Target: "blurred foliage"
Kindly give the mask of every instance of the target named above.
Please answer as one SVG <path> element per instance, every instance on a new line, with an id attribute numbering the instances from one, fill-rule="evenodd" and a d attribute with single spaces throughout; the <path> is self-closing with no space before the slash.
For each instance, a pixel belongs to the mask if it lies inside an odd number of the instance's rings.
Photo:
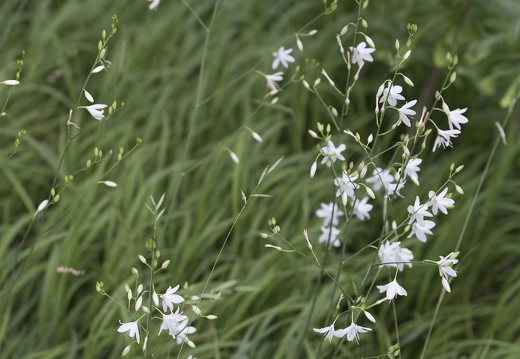
<path id="1" fill-rule="evenodd" d="M 260 190 L 276 197 L 256 199 L 246 210 L 223 253 L 209 287 L 223 286 L 223 298 L 202 308 L 220 317 L 214 322 L 197 320 L 196 349 L 188 351 L 200 358 L 267 358 L 314 357 L 322 338 L 309 330 L 301 333 L 320 272 L 299 257 L 266 250 L 259 233 L 267 229 L 267 220 L 275 215 L 285 236 L 298 247 L 306 248 L 301 233 L 306 227 L 315 240 L 320 225 L 313 215 L 320 201 L 330 201 L 332 190 L 329 177 L 307 178 L 315 144 L 306 131 L 327 118 L 322 105 L 296 81 L 289 83 L 276 105 L 264 104 L 265 79 L 254 71 L 270 71 L 271 53 L 281 46 L 294 46 L 294 33 L 323 11 L 322 1 L 268 1 L 221 0 L 211 32 L 202 83 L 197 84 L 206 32 L 183 1 L 163 1 L 158 11 L 148 11 L 146 1 L 10 0 L 0 2 L 0 79 L 12 78 L 20 51 L 27 50 L 21 85 L 13 90 L 4 117 L 0 117 L 0 160 L 8 159 L 19 128 L 28 132 L 17 154 L 0 169 L 0 235 L 1 283 L 0 350 L 4 358 L 118 358 L 125 343 L 116 330 L 122 311 L 94 292 L 95 281 L 103 279 L 107 291 L 123 299 L 125 282 L 132 283 L 130 271 L 151 232 L 152 221 L 143 205 L 150 194 L 166 193 L 167 212 L 160 227 L 159 245 L 163 257 L 173 259 L 167 274 L 159 277 L 164 289 L 170 284 L 189 282 L 194 293 L 200 291 L 241 203 L 240 190 L 251 191 L 265 166 L 284 155 L 283 163 L 268 177 Z M 373 112 L 374 93 L 381 82 L 392 72 L 395 37 L 406 42 L 406 23 L 413 22 L 418 25 L 412 56 L 403 71 L 413 79 L 415 88 L 405 88 L 407 98 L 418 98 L 420 106 L 430 104 L 445 74 L 446 51 L 459 54 L 458 79 L 444 97 L 453 107 L 468 107 L 469 122 L 452 150 L 425 156 L 420 189 L 406 189 L 407 199 L 441 184 L 451 162 L 467 165 L 458 182 L 466 191 L 448 217 L 443 217 L 429 243 L 412 245 L 416 258 L 436 258 L 454 247 L 492 143 L 498 133 L 494 122 L 504 119 L 505 109 L 518 90 L 520 50 L 520 2 L 513 0 L 372 1 L 364 14 L 369 26 L 366 31 L 376 42 L 375 63 L 367 65 L 353 94 L 353 108 L 346 124 L 352 130 L 364 129 Z M 500 145 L 463 242 L 460 271 L 442 305 L 429 346 L 427 358 L 520 358 L 520 281 L 520 243 L 519 117 L 516 113 L 506 130 L 508 146 Z M 96 53 L 96 45 L 102 29 L 109 27 L 111 14 L 118 14 L 120 29 L 107 54 L 113 64 L 108 72 L 95 75 L 87 88 L 101 101 L 125 101 L 123 111 L 73 140 L 57 175 L 59 179 L 83 167 L 95 147 L 117 154 L 121 145 L 127 152 L 140 136 L 144 143 L 111 171 L 109 177 L 120 185 L 115 191 L 95 184 L 117 160 L 111 158 L 78 175 L 63 194 L 60 203 L 38 217 L 16 262 L 15 256 L 37 204 L 47 196 L 64 147 L 68 112 L 73 106 Z M 441 288 L 437 271 L 425 265 L 403 273 L 403 285 L 410 295 L 396 302 L 403 358 L 418 358 Z M 346 74 L 333 36 L 348 22 L 355 19 L 355 1 L 340 1 L 336 11 L 314 21 L 310 27 L 320 30 L 316 36 L 304 39 L 305 50 L 297 59 L 307 79 L 314 80 L 323 66 L 341 84 Z M 342 344 L 340 357 L 366 357 L 384 353 L 396 341 L 390 306 L 384 305 L 375 313 L 378 320 L 373 335 L 363 337 L 360 345 Z M 341 282 L 350 289 L 372 259 L 371 254 L 348 259 Z M 332 283 L 324 278 L 319 288 L 317 308 L 310 325 L 323 327 Z M 359 250 L 376 237 L 379 230 L 359 224 L 352 229 L 349 253 Z M 207 25 L 216 2 L 185 0 Z M 60 264 L 87 270 L 86 276 L 74 277 L 55 272 Z M 174 358 L 178 349 L 164 336 L 157 344 Z M 74 117 L 82 128 L 88 128 L 94 120 L 84 111 Z M 242 126 L 250 126 L 264 137 L 262 145 L 254 142 Z M 224 147 L 229 147 L 241 157 L 240 166 L 234 165 Z M 403 214 L 407 200 L 394 203 L 394 210 Z M 324 345 L 323 357 L 331 357 L 334 346 Z M 332 92 L 326 92 L 326 103 L 337 101 Z M 305 339 L 301 348 L 294 345 L 301 334 Z M 7 97 L 7 88 L 1 87 L 0 100 Z M 11 287 L 14 272 L 21 273 Z"/>

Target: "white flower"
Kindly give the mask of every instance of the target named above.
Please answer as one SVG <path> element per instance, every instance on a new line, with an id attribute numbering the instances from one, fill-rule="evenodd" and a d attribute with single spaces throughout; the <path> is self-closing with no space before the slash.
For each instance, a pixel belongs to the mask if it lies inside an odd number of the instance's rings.
<path id="1" fill-rule="evenodd" d="M 452 292 L 448 281 L 449 277 L 456 277 L 457 275 L 456 271 L 451 267 L 455 264 L 458 263 L 458 259 L 456 259 L 459 253 L 457 252 L 452 252 L 445 257 L 440 256 L 440 260 L 434 263 L 438 264 L 439 273 L 442 279 L 442 284 L 445 290 L 449 293 Z"/>
<path id="2" fill-rule="evenodd" d="M 330 203 L 321 203 L 321 208 L 316 211 L 315 213 L 317 217 L 322 218 L 323 218 L 323 226 L 327 226 L 332 222 L 333 226 L 338 224 L 338 217 L 344 214 L 339 210 L 337 205 L 332 202 L 328 202 Z"/>
<path id="3" fill-rule="evenodd" d="M 394 279 L 393 281 L 385 285 L 377 286 L 378 290 L 379 289 L 380 293 L 386 292 L 386 299 L 390 301 L 396 297 L 396 295 L 405 296 L 407 296 L 407 293 L 405 289 L 397 283 L 398 282 Z"/>
<path id="4" fill-rule="evenodd" d="M 178 334 L 187 326 L 188 322 L 188 317 L 182 314 L 178 307 L 175 313 L 167 314 L 163 314 L 163 321 L 161 324 L 160 328 L 159 333 L 159 336 L 164 329 L 168 330 L 170 337 L 171 335 L 174 340 Z"/>
<path id="5" fill-rule="evenodd" d="M 173 311 L 173 305 L 181 303 L 185 300 L 182 296 L 175 294 L 179 288 L 180 286 L 178 285 L 173 288 L 169 286 L 165 293 L 161 295 L 161 296 L 163 300 L 163 311 L 166 312 L 168 308 L 171 311 Z"/>
<path id="6" fill-rule="evenodd" d="M 398 109 L 399 115 L 399 120 L 398 124 L 402 123 L 401 122 L 405 124 L 406 126 L 411 127 L 411 123 L 409 117 L 407 116 L 414 116 L 417 112 L 409 108 L 413 106 L 417 103 L 417 100 L 413 100 L 404 104 L 401 108 Z"/>
<path id="7" fill-rule="evenodd" d="M 444 148 L 449 147 L 447 146 L 451 147 L 451 138 L 456 138 L 460 134 L 460 130 L 452 130 L 454 129 L 446 130 L 442 130 L 438 129 L 438 135 L 436 139 L 435 140 L 432 152 L 434 152 L 437 148 L 442 146 Z"/>
<path id="8" fill-rule="evenodd" d="M 337 238 L 340 232 L 340 230 L 334 226 L 330 227 L 322 226 L 321 229 L 321 233 L 318 239 L 320 243 L 330 243 L 336 248 L 340 247 L 341 243 Z M 330 239 L 329 241 L 329 237 L 330 235 Z"/>
<path id="9" fill-rule="evenodd" d="M 463 124 L 468 123 L 468 119 L 464 116 L 462 114 L 466 112 L 467 108 L 462 109 L 458 108 L 456 110 L 450 111 L 449 107 L 448 106 L 445 102 L 442 104 L 443 110 L 447 116 L 450 129 L 453 130 L 454 127 L 461 131 L 461 124 Z"/>
<path id="10" fill-rule="evenodd" d="M 410 159 L 406 165 L 404 172 L 405 174 L 405 178 L 408 177 L 417 185 L 419 185 L 418 176 L 418 172 L 420 172 L 420 167 L 419 167 L 422 162 L 422 159 L 418 158 L 412 158 L 414 159 Z"/>
<path id="11" fill-rule="evenodd" d="M 429 204 L 431 205 L 433 214 L 436 215 L 439 209 L 442 213 L 447 214 L 447 208 L 449 208 L 453 206 L 455 202 L 453 199 L 449 198 L 445 198 L 446 194 L 447 194 L 448 188 L 446 187 L 442 192 L 437 195 L 436 195 L 434 191 L 429 191 L 429 197 L 430 199 Z"/>
<path id="12" fill-rule="evenodd" d="M 273 59 L 272 68 L 273 70 L 277 68 L 278 67 L 280 63 L 286 68 L 288 68 L 289 64 L 295 61 L 294 57 L 293 57 L 289 54 L 293 51 L 292 48 L 286 49 L 284 47 L 280 47 L 278 51 L 273 53 L 274 61 Z"/>
<path id="13" fill-rule="evenodd" d="M 395 178 L 391 175 L 389 170 L 384 170 L 381 168 L 377 167 L 373 172 L 372 176 L 367 178 L 365 182 L 372 184 L 372 188 L 377 191 L 378 190 L 379 190 L 383 187 L 389 187 L 389 184 L 393 183 L 394 179 Z"/>
<path id="14" fill-rule="evenodd" d="M 371 217 L 370 216 L 369 212 L 373 209 L 373 205 L 369 203 L 368 202 L 369 197 L 365 197 L 360 200 L 355 201 L 353 211 L 354 215 L 360 220 L 368 219 Z"/>
<path id="15" fill-rule="evenodd" d="M 344 156 L 341 153 L 346 149 L 346 145 L 344 144 L 340 144 L 337 148 L 334 144 L 330 139 L 327 143 L 327 146 L 321 148 L 321 152 L 324 157 L 321 162 L 321 164 L 326 164 L 328 168 L 329 167 L 338 160 L 343 161 L 345 160 Z"/>
<path id="16" fill-rule="evenodd" d="M 402 89 L 402 87 L 397 85 L 392 87 L 390 83 L 384 89 L 381 97 L 379 101 L 380 103 L 384 103 L 386 99 L 387 103 L 392 106 L 396 106 L 398 100 L 405 100 L 405 98 L 401 95 Z"/>
<path id="17" fill-rule="evenodd" d="M 424 223 L 424 217 L 432 217 L 433 215 L 428 210 L 428 202 L 425 204 L 421 204 L 418 196 L 416 196 L 415 202 L 413 206 L 412 205 L 408 206 L 407 210 L 410 215 L 409 222 L 409 224 L 416 222 L 420 224 Z"/>
<path id="18" fill-rule="evenodd" d="M 190 340 L 188 339 L 187 335 L 195 333 L 197 330 L 196 328 L 192 326 L 188 326 L 188 323 L 186 319 L 186 321 L 182 323 L 185 324 L 183 329 L 177 334 L 176 340 L 178 345 L 180 345 L 184 342 L 193 349 L 195 347 L 194 343 Z"/>
<path id="19" fill-rule="evenodd" d="M 424 243 L 426 242 L 426 234 L 430 235 L 434 234 L 430 231 L 435 225 L 436 224 L 432 221 L 428 220 L 424 220 L 422 223 L 416 222 L 412 225 L 412 229 L 410 233 L 407 238 L 409 238 L 415 235 L 418 240 Z"/>
<path id="20" fill-rule="evenodd" d="M 366 182 L 373 185 L 373 189 L 377 191 L 382 188 L 390 195 L 395 193 L 399 193 L 399 190 L 404 187 L 405 181 L 406 180 L 402 179 L 397 184 L 395 181 L 395 177 L 391 174 L 389 169 L 384 170 L 378 167 L 374 171 L 372 176 L 366 179 Z"/>
<path id="21" fill-rule="evenodd" d="M 345 335 L 343 331 L 341 330 L 335 330 L 334 327 L 334 322 L 333 324 L 327 327 L 319 328 L 313 328 L 313 331 L 317 333 L 324 334 L 325 334 L 325 336 L 324 340 L 331 342 L 334 336 L 339 338 L 344 336 Z"/>
<path id="22" fill-rule="evenodd" d="M 21 83 L 17 80 L 6 80 L 2 82 L 1 83 L 8 86 L 15 86 Z"/>
<path id="23" fill-rule="evenodd" d="M 400 242 L 391 242 L 393 243 L 387 242 L 382 243 L 379 249 L 378 253 L 381 263 L 385 264 L 386 266 L 399 268 L 397 269 L 401 272 L 406 264 L 410 269 L 412 266 L 411 262 L 414 258 L 413 254 L 409 249 L 400 247 Z"/>
<path id="24" fill-rule="evenodd" d="M 159 5 L 161 0 L 146 0 L 151 3 L 149 5 L 149 10 L 153 10 L 157 8 Z"/>
<path id="25" fill-rule="evenodd" d="M 399 182 L 394 183 L 387 189 L 387 193 L 390 195 L 396 194 L 401 196 L 400 191 L 405 185 L 406 184 L 406 180 L 404 179 L 400 179 Z"/>
<path id="26" fill-rule="evenodd" d="M 354 199 L 355 190 L 360 186 L 354 182 L 359 177 L 356 175 L 350 175 L 344 170 L 341 177 L 334 180 L 334 185 L 337 187 L 336 196 L 339 197 L 341 196 L 343 204 L 346 205 L 349 197 Z"/>
<path id="27" fill-rule="evenodd" d="M 265 75 L 265 76 L 267 83 L 267 87 L 274 93 L 278 91 L 279 87 L 277 83 L 283 80 L 283 72 L 278 72 L 269 75 Z"/>
<path id="28" fill-rule="evenodd" d="M 135 338 L 138 344 L 140 343 L 140 336 L 139 332 L 138 321 L 124 323 L 120 321 L 120 327 L 116 330 L 120 333 L 124 333 L 128 332 L 128 336 L 131 338 Z"/>
<path id="29" fill-rule="evenodd" d="M 365 333 L 372 330 L 371 328 L 364 327 L 356 325 L 353 321 L 352 321 L 350 326 L 347 327 L 343 329 L 339 330 L 335 333 L 336 336 L 340 336 L 343 337 L 346 333 L 347 337 L 348 342 L 349 341 L 353 341 L 355 339 L 357 343 L 359 339 L 359 333 Z"/>
<path id="30" fill-rule="evenodd" d="M 104 109 L 108 106 L 104 104 L 93 104 L 91 105 L 78 107 L 80 108 L 84 108 L 89 112 L 91 116 L 100 121 L 100 120 L 104 119 Z"/>
<path id="31" fill-rule="evenodd" d="M 360 42 L 355 48 L 350 46 L 350 50 L 352 54 L 352 63 L 354 63 L 361 67 L 362 66 L 364 65 L 364 61 L 373 62 L 373 58 L 371 54 L 375 51 L 375 48 L 371 48 L 366 46 L 368 45 L 364 42 Z"/>

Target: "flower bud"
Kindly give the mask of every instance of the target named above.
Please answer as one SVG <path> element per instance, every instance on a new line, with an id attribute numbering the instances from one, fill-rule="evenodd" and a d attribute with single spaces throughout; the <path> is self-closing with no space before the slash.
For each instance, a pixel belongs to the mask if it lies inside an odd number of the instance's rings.
<path id="1" fill-rule="evenodd" d="M 410 78 L 404 75 L 402 75 L 404 80 L 409 86 L 414 87 L 414 84 Z"/>
<path id="2" fill-rule="evenodd" d="M 315 160 L 311 166 L 310 171 L 310 176 L 312 179 L 315 175 L 317 170 L 317 164 Z"/>
<path id="3" fill-rule="evenodd" d="M 21 83 L 17 80 L 6 80 L 2 82 L 1 83 L 8 86 L 15 86 Z"/>
<path id="4" fill-rule="evenodd" d="M 129 345 L 127 345 L 124 349 L 121 354 L 121 356 L 125 356 L 130 352 L 131 346 Z"/>

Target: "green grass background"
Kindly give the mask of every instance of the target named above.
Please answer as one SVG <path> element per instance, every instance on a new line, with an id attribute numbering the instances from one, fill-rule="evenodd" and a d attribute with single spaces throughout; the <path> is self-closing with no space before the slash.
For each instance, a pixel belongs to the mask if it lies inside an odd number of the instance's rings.
<path id="1" fill-rule="evenodd" d="M 320 271 L 300 257 L 265 249 L 259 232 L 267 230 L 267 219 L 276 217 L 284 235 L 299 248 L 306 248 L 301 232 L 306 227 L 316 241 L 320 224 L 313 214 L 321 201 L 331 201 L 330 177 L 307 178 L 316 143 L 305 132 L 328 117 L 319 102 L 298 83 L 290 83 L 274 106 L 264 104 L 265 80 L 253 70 L 270 71 L 271 53 L 281 46 L 294 46 L 294 32 L 323 11 L 322 1 L 279 1 L 221 0 L 211 31 L 202 82 L 197 83 L 207 34 L 183 1 L 163 1 L 157 12 L 149 12 L 145 1 L 28 0 L 0 2 L 0 79 L 13 78 L 15 60 L 23 48 L 27 51 L 21 85 L 14 89 L 4 117 L 0 118 L 0 160 L 9 157 L 18 128 L 29 132 L 19 152 L 0 170 L 0 249 L 2 294 L 0 344 L 1 358 L 117 358 L 126 342 L 115 330 L 125 313 L 95 292 L 95 282 L 102 279 L 108 292 L 124 301 L 124 283 L 132 284 L 131 268 L 138 265 L 137 254 L 146 254 L 145 242 L 152 232 L 152 221 L 144 205 L 149 195 L 166 194 L 167 211 L 160 224 L 159 246 L 163 258 L 173 259 L 170 268 L 158 277 L 159 289 L 188 281 L 194 292 L 200 291 L 229 229 L 242 204 L 240 190 L 250 193 L 265 166 L 284 156 L 282 163 L 263 183 L 260 190 L 276 197 L 255 199 L 245 211 L 224 250 L 209 287 L 222 290 L 222 299 L 202 305 L 204 310 L 220 316 L 216 321 L 196 320 L 195 350 L 184 348 L 180 358 L 192 353 L 199 358 L 271 358 L 314 357 L 322 338 L 310 330 L 302 331 Z M 459 53 L 458 79 L 444 97 L 452 107 L 468 107 L 469 122 L 452 150 L 425 155 L 420 187 L 405 190 L 408 199 L 440 185 L 452 161 L 467 166 L 457 181 L 466 190 L 449 216 L 441 218 L 428 244 L 411 245 L 416 258 L 436 258 L 453 250 L 497 130 L 493 122 L 503 120 L 508 102 L 517 91 L 520 74 L 520 3 L 512 0 L 433 1 L 372 1 L 364 14 L 378 49 L 375 63 L 367 65 L 354 92 L 347 127 L 367 135 L 372 129 L 373 96 L 380 83 L 391 74 L 394 38 L 405 40 L 408 21 L 419 25 L 412 56 L 404 71 L 416 84 L 405 90 L 407 98 L 418 98 L 420 104 L 429 104 L 444 75 L 445 52 Z M 506 130 L 508 146 L 500 145 L 462 243 L 459 275 L 441 306 L 426 358 L 520 358 L 520 163 L 519 118 L 515 113 Z M 58 204 L 38 217 L 15 263 L 15 255 L 37 204 L 47 196 L 65 143 L 67 112 L 72 108 L 96 53 L 96 45 L 102 29 L 109 28 L 111 14 L 117 14 L 121 24 L 107 54 L 113 63 L 111 70 L 93 77 L 87 88 L 100 101 L 123 100 L 126 106 L 109 120 L 77 137 L 69 146 L 58 179 L 81 168 L 97 146 L 114 157 L 76 176 Z M 399 276 L 409 295 L 396 301 L 403 358 L 418 358 L 442 287 L 435 267 L 417 266 Z M 344 24 L 355 19 L 356 3 L 340 0 L 337 10 L 312 24 L 320 33 L 304 40 L 305 50 L 296 59 L 312 81 L 323 67 L 342 84 L 345 74 L 334 37 Z M 383 354 L 396 340 L 390 305 L 381 305 L 375 313 L 378 320 L 373 333 L 362 338 L 359 348 L 355 343 L 342 344 L 340 358 L 357 358 Z M 349 260 L 343 269 L 342 284 L 352 290 L 352 282 L 359 282 L 372 256 L 362 255 Z M 379 229 L 358 224 L 352 228 L 348 253 L 353 253 L 377 237 Z M 324 326 L 332 282 L 325 278 L 320 286 L 312 327 Z M 106 176 L 120 185 L 114 190 L 95 184 L 114 163 L 120 145 L 128 151 L 140 136 L 144 143 Z M 186 0 L 205 23 L 209 24 L 216 2 Z M 178 348 L 164 336 L 153 343 L 163 350 L 157 357 L 177 357 Z M 55 272 L 60 264 L 87 270 L 86 276 L 74 277 Z M 84 129 L 95 121 L 84 111 L 75 115 L 76 122 Z M 263 135 L 264 143 L 255 143 L 243 126 L 250 126 Z M 225 147 L 233 150 L 242 158 L 238 166 L 231 161 Z M 393 207 L 402 214 L 410 200 L 397 201 Z M 325 344 L 321 357 L 332 357 L 334 346 Z M 341 106 L 332 93 L 325 93 L 327 102 Z M 54 81 L 48 77 L 58 69 L 61 75 Z M 13 286 L 12 274 L 23 267 Z M 0 99 L 7 97 L 7 88 L 1 87 Z M 296 345 L 301 334 L 305 339 L 301 348 Z M 372 216 L 381 216 L 379 205 Z"/>

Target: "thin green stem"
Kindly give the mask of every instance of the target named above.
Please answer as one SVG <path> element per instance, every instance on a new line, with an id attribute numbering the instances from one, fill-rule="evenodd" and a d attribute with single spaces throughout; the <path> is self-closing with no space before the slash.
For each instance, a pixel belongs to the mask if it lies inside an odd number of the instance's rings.
<path id="1" fill-rule="evenodd" d="M 455 252 L 459 251 L 463 239 L 475 207 L 480 195 L 482 188 L 498 146 L 501 140 L 500 134 L 498 134 L 494 142 L 491 150 L 487 159 L 485 167 L 480 178 L 468 212 L 466 216 L 454 250 Z M 440 307 L 445 295 L 445 290 L 442 290 L 438 300 L 432 320 L 430 324 L 423 348 L 421 354 L 420 359 L 424 359 L 426 354 L 427 349 Z M 506 127 L 511 117 L 516 106 L 517 102 L 520 97 L 520 92 L 519 92 L 508 108 L 508 111 L 502 123 L 502 128 Z"/>
<path id="2" fill-rule="evenodd" d="M 149 266 L 150 272 L 149 294 L 148 307 L 151 311 L 152 305 L 152 301 L 154 289 L 155 263 L 156 240 L 157 236 L 157 214 L 158 213 L 154 213 L 154 223 L 152 240 L 152 244 L 150 254 L 151 261 Z M 145 357 L 150 358 L 152 357 L 151 352 L 152 354 L 152 341 L 149 335 L 148 340 L 145 352 Z M 151 325 L 151 319 L 152 319 L 150 314 L 147 315 L 146 329 L 149 334 Z M 157 207 L 155 211 L 157 212 Z"/>
<path id="3" fill-rule="evenodd" d="M 182 0 L 183 3 L 194 16 L 199 23 L 204 29 L 204 30 L 209 31 L 209 29 L 208 27 L 203 21 L 197 13 L 186 0 Z"/>
<path id="4" fill-rule="evenodd" d="M 346 97 L 343 102 L 340 117 L 340 122 L 339 127 L 342 128 L 343 121 L 346 115 L 348 114 L 350 101 L 347 101 L 350 95 L 351 67 L 352 65 L 348 66 L 347 77 L 345 85 L 345 90 L 344 92 Z M 359 31 L 359 27 L 361 20 L 362 5 L 362 1 L 358 0 L 357 18 L 355 26 L 355 31 L 352 43 L 352 47 L 356 47 L 357 38 Z"/>
<path id="5" fill-rule="evenodd" d="M 192 147 L 194 133 L 199 117 L 199 104 L 201 101 L 204 90 L 204 79 L 208 50 L 210 41 L 211 33 L 219 6 L 221 0 L 217 0 L 215 4 L 209 25 L 205 29 L 205 38 L 200 65 L 197 83 L 197 88 L 195 102 L 193 110 L 189 119 L 188 133 L 186 138 L 186 142 L 184 148 L 179 164 L 180 168 L 179 173 L 175 181 L 171 203 L 175 203 L 179 192 L 181 183 L 183 178 L 182 171 L 188 158 L 188 155 Z"/>

